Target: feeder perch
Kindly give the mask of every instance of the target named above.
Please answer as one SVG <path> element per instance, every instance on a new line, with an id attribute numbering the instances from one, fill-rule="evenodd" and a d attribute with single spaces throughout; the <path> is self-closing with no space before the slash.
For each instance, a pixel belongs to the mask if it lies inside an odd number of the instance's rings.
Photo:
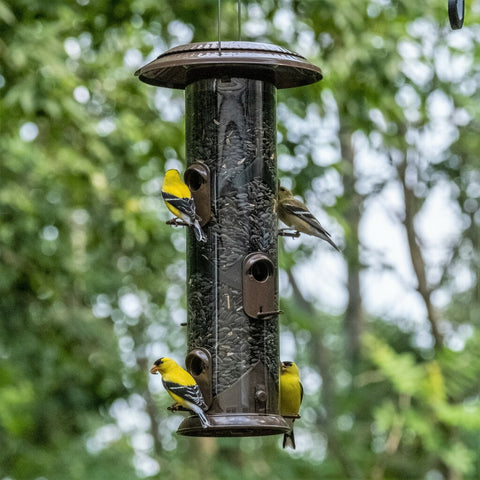
<path id="1" fill-rule="evenodd" d="M 203 429 L 197 416 L 186 417 L 179 427 L 178 434 L 196 436 L 246 436 L 280 434 L 290 431 L 289 425 L 279 413 L 279 358 L 277 214 L 275 209 L 277 194 L 276 136 L 276 89 L 301 86 L 319 81 L 322 77 L 320 69 L 292 51 L 273 45 L 248 42 L 221 42 L 221 50 L 217 42 L 186 44 L 169 50 L 136 72 L 141 81 L 152 85 L 186 90 L 186 148 L 187 166 L 184 177 L 192 193 L 201 224 L 208 238 L 207 243 L 197 242 L 190 228 L 187 233 L 187 326 L 188 348 L 186 367 L 198 384 L 208 407 L 207 414 L 211 426 Z"/>

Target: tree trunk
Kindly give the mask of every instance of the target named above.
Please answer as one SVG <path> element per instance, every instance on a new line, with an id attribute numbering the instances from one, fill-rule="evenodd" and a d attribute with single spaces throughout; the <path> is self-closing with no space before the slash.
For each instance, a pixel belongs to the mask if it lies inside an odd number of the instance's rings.
<path id="1" fill-rule="evenodd" d="M 360 287 L 360 273 L 361 267 L 359 255 L 359 242 L 358 233 L 363 197 L 355 191 L 354 151 L 351 142 L 351 133 L 342 127 L 340 131 L 340 143 L 342 159 L 346 165 L 343 174 L 343 184 L 347 205 L 344 215 L 349 227 L 346 236 L 345 257 L 348 269 L 347 278 L 348 302 L 344 318 L 344 325 L 346 357 L 350 362 L 352 372 L 355 373 L 360 358 L 361 338 L 364 320 Z"/>

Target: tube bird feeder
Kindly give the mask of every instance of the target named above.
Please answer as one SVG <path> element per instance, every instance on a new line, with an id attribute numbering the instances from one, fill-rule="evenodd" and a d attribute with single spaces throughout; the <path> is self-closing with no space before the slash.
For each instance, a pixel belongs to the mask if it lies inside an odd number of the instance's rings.
<path id="1" fill-rule="evenodd" d="M 186 149 L 187 165 L 184 178 L 192 193 L 201 224 L 208 238 L 206 243 L 196 241 L 190 229 L 187 234 L 187 336 L 188 350 L 185 362 L 187 369 L 198 383 L 208 407 L 207 413 L 211 426 L 203 429 L 197 416 L 189 416 L 179 425 L 178 434 L 194 436 L 249 436 L 279 434 L 289 431 L 288 423 L 279 414 L 279 394 L 278 249 L 277 240 L 276 89 L 295 87 L 316 82 L 322 78 L 320 69 L 292 51 L 273 45 L 248 42 L 222 42 L 220 50 L 217 42 L 186 44 L 169 50 L 136 72 L 141 81 L 152 85 L 186 90 Z"/>

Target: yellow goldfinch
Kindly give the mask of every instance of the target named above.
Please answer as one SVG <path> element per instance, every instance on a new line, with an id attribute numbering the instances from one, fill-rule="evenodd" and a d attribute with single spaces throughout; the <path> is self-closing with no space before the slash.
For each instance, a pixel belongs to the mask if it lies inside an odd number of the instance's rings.
<path id="1" fill-rule="evenodd" d="M 291 429 L 288 433 L 284 434 L 283 443 L 283 448 L 288 446 L 295 449 L 295 441 L 293 427 L 294 420 L 298 415 L 303 396 L 303 387 L 300 380 L 298 366 L 293 362 L 289 361 L 285 361 L 281 363 L 280 386 L 280 415 L 287 417 L 286 420 L 291 427 Z"/>
<path id="2" fill-rule="evenodd" d="M 175 406 L 180 406 L 192 411 L 197 414 L 201 422 L 203 428 L 210 426 L 204 412 L 207 408 L 199 387 L 191 375 L 173 360 L 166 357 L 162 357 L 155 361 L 149 373 L 156 374 L 160 373 L 162 377 L 162 382 L 164 387 L 175 402 Z"/>
<path id="3" fill-rule="evenodd" d="M 315 236 L 326 241 L 337 250 L 340 250 L 338 248 L 331 238 L 330 234 L 323 228 L 319 222 L 302 202 L 294 198 L 292 192 L 283 186 L 279 186 L 278 203 L 278 215 L 280 220 L 287 225 L 294 228 L 299 232 Z"/>
<path id="4" fill-rule="evenodd" d="M 162 187 L 162 195 L 167 207 L 174 215 L 182 220 L 189 226 L 193 228 L 197 241 L 207 242 L 207 238 L 202 229 L 195 211 L 195 204 L 188 187 L 181 179 L 179 172 L 174 169 L 170 169 L 165 174 L 164 181 Z"/>

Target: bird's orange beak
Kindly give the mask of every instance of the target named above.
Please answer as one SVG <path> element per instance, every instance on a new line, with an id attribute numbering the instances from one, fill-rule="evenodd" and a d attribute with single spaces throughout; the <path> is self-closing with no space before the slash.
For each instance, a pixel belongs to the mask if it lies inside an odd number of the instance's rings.
<path id="1" fill-rule="evenodd" d="M 154 364 L 150 370 L 151 375 L 152 374 L 156 374 L 159 373 L 158 370 L 157 366 L 155 365 Z"/>

